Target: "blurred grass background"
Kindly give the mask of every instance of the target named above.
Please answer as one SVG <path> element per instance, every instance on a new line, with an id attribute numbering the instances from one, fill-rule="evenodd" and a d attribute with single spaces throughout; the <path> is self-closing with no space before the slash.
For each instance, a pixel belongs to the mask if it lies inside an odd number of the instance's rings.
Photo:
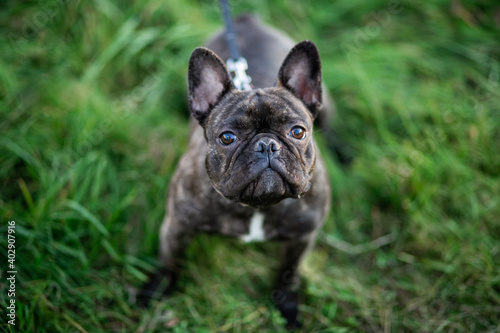
<path id="1" fill-rule="evenodd" d="M 0 319 L 1 331 L 12 332 L 276 332 L 283 331 L 282 320 L 270 301 L 270 283 L 277 258 L 267 244 L 245 245 L 215 237 L 199 236 L 189 249 L 187 267 L 182 276 L 177 294 L 145 311 L 129 303 L 129 289 L 140 286 L 155 263 L 159 227 L 164 213 L 165 193 L 176 164 L 187 144 L 186 69 L 191 51 L 222 25 L 217 1 L 167 1 L 54 0 L 48 1 L 3 1 L 0 6 L 0 196 L 2 273 L 5 269 L 7 220 L 16 220 L 17 318 L 15 330 Z M 298 41 L 311 38 L 318 46 L 322 56 L 324 79 L 339 108 L 333 127 L 352 146 L 357 156 L 351 168 L 342 168 L 324 148 L 332 184 L 332 212 L 302 270 L 306 281 L 301 309 L 305 332 L 500 332 L 500 115 L 499 111 L 500 7 L 496 1 L 350 1 L 233 1 L 233 13 L 254 12 Z M 8 301 L 2 278 L 1 308 Z"/>

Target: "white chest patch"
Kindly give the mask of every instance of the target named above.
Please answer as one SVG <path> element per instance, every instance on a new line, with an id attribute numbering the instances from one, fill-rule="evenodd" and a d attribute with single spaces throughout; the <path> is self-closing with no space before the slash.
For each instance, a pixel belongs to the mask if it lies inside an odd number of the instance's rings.
<path id="1" fill-rule="evenodd" d="M 263 228 L 264 219 L 264 215 L 263 214 L 259 212 L 255 212 L 251 218 L 249 232 L 247 235 L 241 236 L 241 240 L 245 242 L 260 241 L 264 241 L 265 239 L 265 232 Z"/>

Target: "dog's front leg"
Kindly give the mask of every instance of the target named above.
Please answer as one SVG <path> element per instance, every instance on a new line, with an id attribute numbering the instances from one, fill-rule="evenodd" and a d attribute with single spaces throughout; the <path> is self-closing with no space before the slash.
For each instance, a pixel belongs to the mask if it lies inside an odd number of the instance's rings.
<path id="1" fill-rule="evenodd" d="M 314 235 L 311 235 L 309 239 L 304 241 L 290 241 L 283 244 L 283 254 L 282 263 L 279 269 L 276 281 L 271 296 L 273 302 L 277 307 L 282 315 L 287 321 L 287 328 L 299 328 L 301 325 L 297 318 L 298 314 L 298 295 L 296 291 L 300 284 L 300 279 L 298 271 L 298 267 L 308 249 L 311 247 L 314 241 Z"/>
<path id="2" fill-rule="evenodd" d="M 173 216 L 167 215 L 161 227 L 160 236 L 159 262 L 160 268 L 149 276 L 149 280 L 142 288 L 138 295 L 138 302 L 145 307 L 151 299 L 157 299 L 163 296 L 167 296 L 173 291 L 179 272 L 183 255 L 183 251 L 186 247 L 191 237 L 177 220 Z"/>

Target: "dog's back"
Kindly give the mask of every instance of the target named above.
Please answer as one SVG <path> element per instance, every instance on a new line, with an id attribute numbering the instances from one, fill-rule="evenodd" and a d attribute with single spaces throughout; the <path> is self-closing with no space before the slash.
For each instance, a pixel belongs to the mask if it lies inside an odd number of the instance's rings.
<path id="1" fill-rule="evenodd" d="M 280 66 L 288 53 L 295 43 L 287 36 L 281 32 L 264 24 L 257 16 L 249 14 L 245 14 L 235 18 L 234 27 L 238 46 L 242 55 L 248 61 L 248 68 L 247 73 L 252 79 L 252 85 L 256 88 L 270 87 L 275 85 Z M 217 54 L 225 62 L 229 57 L 229 53 L 225 37 L 224 32 L 220 32 L 207 42 L 206 46 Z"/>

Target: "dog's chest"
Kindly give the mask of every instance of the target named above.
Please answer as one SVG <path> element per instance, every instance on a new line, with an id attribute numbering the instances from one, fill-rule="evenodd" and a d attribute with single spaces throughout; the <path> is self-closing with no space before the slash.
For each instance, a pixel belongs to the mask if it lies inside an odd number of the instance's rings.
<path id="1" fill-rule="evenodd" d="M 246 243 L 252 242 L 288 240 L 296 239 L 308 234 L 315 228 L 314 219 L 311 219 L 312 215 L 311 211 L 307 210 L 305 205 L 299 201 L 290 198 L 284 200 L 270 209 L 257 210 L 233 204 L 229 207 L 217 207 L 221 209 L 212 209 L 200 214 L 200 223 L 196 229 L 202 232 L 220 234 L 236 238 Z"/>
<path id="2" fill-rule="evenodd" d="M 256 242 L 269 240 L 269 238 L 276 234 L 272 221 L 268 220 L 266 223 L 266 215 L 260 211 L 255 211 L 250 214 L 252 215 L 241 216 L 229 214 L 223 216 L 219 215 L 219 218 L 203 225 L 200 230 L 211 233 L 216 233 L 237 238 L 246 243 L 251 242 Z"/>
<path id="3" fill-rule="evenodd" d="M 240 239 L 245 242 L 265 241 L 266 235 L 264 227 L 264 223 L 265 215 L 260 212 L 255 212 L 252 216 L 250 220 L 249 229 L 248 234 L 240 236 Z"/>

